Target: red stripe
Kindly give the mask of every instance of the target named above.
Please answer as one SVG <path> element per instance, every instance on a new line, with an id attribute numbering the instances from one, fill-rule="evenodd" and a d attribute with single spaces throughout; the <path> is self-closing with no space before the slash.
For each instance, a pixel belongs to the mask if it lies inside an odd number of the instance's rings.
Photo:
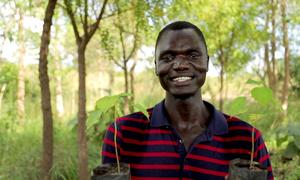
<path id="1" fill-rule="evenodd" d="M 229 153 L 244 154 L 249 154 L 251 153 L 250 150 L 237 148 L 235 149 L 231 148 L 233 149 L 227 149 L 219 148 L 212 146 L 200 144 L 198 145 L 194 146 L 200 149 L 203 149 L 211 151 L 213 151 L 221 153 Z"/>
<path id="2" fill-rule="evenodd" d="M 187 166 L 184 166 L 184 170 L 188 170 L 204 174 L 208 174 L 216 176 L 224 176 L 224 177 L 229 173 L 225 172 L 224 172 L 212 170 L 202 168 L 190 166 L 189 165 L 185 165 Z"/>
<path id="3" fill-rule="evenodd" d="M 179 165 L 167 164 L 130 164 L 131 169 L 132 168 L 139 169 L 143 169 L 158 170 L 179 170 L 180 168 L 180 166 Z"/>
<path id="4" fill-rule="evenodd" d="M 117 135 L 120 139 L 122 139 L 123 142 L 132 144 L 141 145 L 176 145 L 178 144 L 174 141 L 162 140 L 144 141 L 140 141 L 135 139 L 126 138 L 122 138 L 122 136 L 120 132 L 118 130 Z M 107 129 L 112 133 L 114 133 L 114 127 L 111 126 Z"/>
<path id="5" fill-rule="evenodd" d="M 228 128 L 230 129 L 228 130 L 247 130 L 251 132 L 252 132 L 252 127 L 244 126 L 233 126 Z M 256 129 L 255 130 L 256 132 Z"/>
<path id="6" fill-rule="evenodd" d="M 147 130 L 145 131 L 149 134 L 171 134 L 173 133 L 169 130 L 154 129 L 149 129 L 151 130 Z"/>
<path id="7" fill-rule="evenodd" d="M 121 152 L 125 155 L 129 156 L 138 157 L 173 157 L 178 158 L 180 157 L 179 154 L 170 152 L 138 152 L 126 151 Z"/>
<path id="8" fill-rule="evenodd" d="M 115 145 L 114 141 L 113 141 L 109 139 L 105 138 L 104 141 L 104 143 L 112 146 L 115 147 Z M 118 144 L 117 145 L 118 147 Z"/>
<path id="9" fill-rule="evenodd" d="M 120 117 L 122 118 L 118 118 L 117 121 L 128 121 L 142 123 L 146 124 L 149 122 L 147 120 L 143 119 L 139 119 L 127 117 Z"/>
<path id="10" fill-rule="evenodd" d="M 108 131 L 109 131 L 114 134 L 115 132 L 115 128 L 113 126 L 109 126 Z M 122 138 L 122 137 L 121 133 L 117 130 L 117 137 Z"/>
<path id="11" fill-rule="evenodd" d="M 145 134 L 145 130 L 144 130 L 137 128 L 123 125 L 122 127 L 121 125 L 121 129 L 124 130 L 133 132 L 138 133 Z"/>
<path id="12" fill-rule="evenodd" d="M 135 176 L 131 176 L 131 180 L 180 180 L 180 178 L 168 177 L 145 177 Z"/>
<path id="13" fill-rule="evenodd" d="M 124 141 L 122 142 L 138 145 L 176 145 L 178 144 L 174 141 L 162 140 L 141 141 L 133 139 L 125 138 L 121 139 Z"/>
<path id="14" fill-rule="evenodd" d="M 255 141 L 257 141 L 261 136 L 260 130 L 259 132 L 258 130 L 255 137 Z"/>
<path id="15" fill-rule="evenodd" d="M 256 150 L 254 154 L 254 158 L 257 157 L 258 152 L 265 148 L 265 144 L 263 143 L 259 145 Z"/>
<path id="16" fill-rule="evenodd" d="M 227 137 L 213 136 L 213 140 L 220 142 L 224 142 L 239 141 L 245 141 L 252 142 L 252 138 L 247 136 L 239 136 L 231 137 Z"/>
<path id="17" fill-rule="evenodd" d="M 269 159 L 269 154 L 266 154 L 266 155 L 260 158 L 259 161 L 261 163 L 268 159 Z"/>
<path id="18" fill-rule="evenodd" d="M 102 151 L 102 156 L 105 156 L 111 158 L 116 158 L 115 154 L 113 153 L 108 152 L 104 151 Z"/>
<path id="19" fill-rule="evenodd" d="M 270 173 L 272 171 L 272 167 L 270 166 L 269 165 L 267 169 Z"/>
<path id="20" fill-rule="evenodd" d="M 198 160 L 209 162 L 217 164 L 226 165 L 230 164 L 229 163 L 229 161 L 216 159 L 215 158 L 211 158 L 203 156 L 191 154 L 189 154 L 188 153 L 187 158 Z"/>
<path id="21" fill-rule="evenodd" d="M 232 116 L 229 116 L 229 118 L 227 118 L 227 121 L 240 121 L 240 119 L 236 117 Z"/>
<path id="22" fill-rule="evenodd" d="M 121 125 L 121 129 L 124 130 L 133 132 L 143 134 L 170 134 L 173 133 L 169 130 L 153 129 L 147 130 L 149 129 L 145 130 L 144 130 L 137 128 L 123 125 L 122 127 Z"/>

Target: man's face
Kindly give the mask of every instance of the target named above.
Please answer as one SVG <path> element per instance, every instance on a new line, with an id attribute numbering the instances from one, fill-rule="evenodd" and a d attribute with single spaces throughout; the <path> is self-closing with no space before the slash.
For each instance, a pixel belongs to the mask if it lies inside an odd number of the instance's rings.
<path id="1" fill-rule="evenodd" d="M 155 53 L 156 61 L 156 74 L 158 75 L 161 85 L 167 92 L 174 96 L 179 97 L 188 97 L 194 95 L 199 92 L 199 88 L 201 88 L 205 81 L 206 75 L 208 68 L 208 56 L 204 44 L 201 40 L 198 34 L 192 29 L 174 30 L 168 30 L 163 33 L 157 45 L 156 54 Z"/>

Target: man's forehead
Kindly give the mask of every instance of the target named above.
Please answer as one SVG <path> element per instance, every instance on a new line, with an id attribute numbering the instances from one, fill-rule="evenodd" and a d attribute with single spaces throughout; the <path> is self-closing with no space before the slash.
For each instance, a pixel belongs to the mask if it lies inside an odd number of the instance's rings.
<path id="1" fill-rule="evenodd" d="M 176 42 L 181 42 L 185 41 L 185 44 L 187 44 L 195 46 L 194 48 L 201 47 L 205 46 L 204 45 L 203 41 L 195 30 L 191 28 L 185 28 L 187 29 L 173 30 L 166 30 L 161 36 L 159 40 L 156 49 L 157 47 L 157 51 L 161 51 L 162 50 L 167 49 L 172 45 L 178 43 Z"/>

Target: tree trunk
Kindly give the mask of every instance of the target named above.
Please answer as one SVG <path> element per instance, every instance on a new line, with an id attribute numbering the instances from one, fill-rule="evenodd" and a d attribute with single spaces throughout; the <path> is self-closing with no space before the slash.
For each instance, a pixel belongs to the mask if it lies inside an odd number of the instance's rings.
<path id="1" fill-rule="evenodd" d="M 25 70 L 24 66 L 25 48 L 24 30 L 23 21 L 23 15 L 22 10 L 19 10 L 18 30 L 18 35 L 19 49 L 18 68 L 18 81 L 17 100 L 17 112 L 19 123 L 23 125 L 25 120 Z"/>
<path id="2" fill-rule="evenodd" d="M 42 35 L 41 38 L 41 42 L 39 62 L 39 76 L 41 91 L 41 103 L 43 115 L 43 148 L 42 169 L 41 179 L 46 180 L 51 179 L 51 169 L 53 161 L 53 121 L 52 117 L 51 98 L 50 90 L 49 85 L 49 80 L 47 66 L 48 47 L 50 42 L 50 34 L 52 22 L 52 19 L 54 12 L 57 0 L 49 0 L 45 13 L 45 15 Z"/>
<path id="3" fill-rule="evenodd" d="M 222 45 L 220 45 L 219 50 L 220 54 L 219 52 L 218 59 L 221 67 L 220 72 L 220 82 L 219 99 L 219 107 L 220 111 L 223 111 L 223 97 L 224 99 L 223 95 L 224 91 L 223 93 L 224 85 L 224 75 L 225 65 L 225 61 L 224 57 L 225 58 Z"/>
<path id="4" fill-rule="evenodd" d="M 89 180 L 88 163 L 88 157 L 86 132 L 85 133 L 86 125 L 86 120 L 87 116 L 86 111 L 86 88 L 85 84 L 86 78 L 85 53 L 86 45 L 88 44 L 83 41 L 78 45 L 78 63 L 79 81 L 78 102 L 78 126 L 77 130 L 79 154 L 79 162 L 78 166 L 79 170 L 79 179 L 82 180 Z"/>
<path id="5" fill-rule="evenodd" d="M 59 118 L 63 117 L 64 113 L 63 95 L 62 86 L 62 78 L 61 73 L 62 67 L 61 62 L 59 58 L 58 58 L 54 60 L 55 66 L 55 71 L 58 73 L 55 73 L 55 81 L 56 99 L 56 109 L 58 114 L 57 114 Z"/>
<path id="6" fill-rule="evenodd" d="M 109 87 L 108 85 L 109 89 L 109 91 L 108 92 L 110 96 L 112 94 L 112 90 L 114 83 L 115 79 L 114 78 L 114 73 L 113 69 L 111 69 L 108 71 L 109 77 Z"/>
<path id="7" fill-rule="evenodd" d="M 272 82 L 271 87 L 273 91 L 274 95 L 276 95 L 277 91 L 277 81 L 276 64 L 276 60 L 275 56 L 276 48 L 276 35 L 275 37 L 276 31 L 276 24 L 275 20 L 276 12 L 276 4 L 275 0 L 271 0 L 271 7 L 272 5 L 271 12 L 272 12 L 271 15 L 272 33 L 271 34 L 271 52 L 272 60 L 271 58 L 272 66 Z"/>
<path id="8" fill-rule="evenodd" d="M 282 92 L 282 96 L 281 100 L 283 109 L 286 113 L 288 106 L 288 93 L 290 77 L 289 53 L 290 53 L 289 50 L 288 31 L 286 16 L 286 0 L 281 0 L 281 4 L 282 22 L 283 40 L 284 50 L 284 82 Z"/>
<path id="9" fill-rule="evenodd" d="M 134 81 L 134 72 L 136 64 L 136 60 L 130 69 L 130 94 L 131 92 L 130 100 L 130 108 L 129 108 L 131 113 L 135 112 L 134 111 L 134 106 L 135 96 Z"/>
<path id="10" fill-rule="evenodd" d="M 1 112 L 2 101 L 4 94 L 7 84 L 3 84 L 1 88 L 0 89 L 0 118 L 2 113 Z"/>
<path id="11" fill-rule="evenodd" d="M 221 56 L 221 63 L 220 78 L 220 93 L 219 91 L 220 95 L 219 104 L 220 111 L 223 111 L 223 98 L 225 97 L 223 97 L 224 81 L 224 61 Z"/>
<path id="12" fill-rule="evenodd" d="M 129 92 L 128 73 L 127 61 L 125 60 L 123 60 L 123 64 L 124 78 L 125 83 L 124 88 L 124 92 L 127 93 Z M 127 114 L 129 113 L 129 98 L 126 96 L 124 99 L 124 113 Z"/>
<path id="13" fill-rule="evenodd" d="M 264 61 L 266 69 L 266 73 L 268 78 L 268 85 L 273 91 L 273 82 L 274 82 L 272 73 L 270 64 L 269 55 L 269 43 L 267 40 L 266 43 L 264 45 Z M 265 32 L 268 32 L 269 20 L 269 10 L 267 10 L 266 17 L 265 25 L 264 29 L 265 27 Z M 268 0 L 267 1 L 268 3 Z"/>

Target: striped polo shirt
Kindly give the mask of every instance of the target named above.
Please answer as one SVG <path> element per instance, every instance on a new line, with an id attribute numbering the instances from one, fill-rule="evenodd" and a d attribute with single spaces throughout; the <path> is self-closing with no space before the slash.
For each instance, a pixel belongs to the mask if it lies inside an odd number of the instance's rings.
<path id="1" fill-rule="evenodd" d="M 223 180 L 228 173 L 229 161 L 233 159 L 238 158 L 250 160 L 252 145 L 252 126 L 245 122 L 235 117 L 229 116 L 220 112 L 214 108 L 214 106 L 204 101 L 205 105 L 211 113 L 210 122 L 204 133 L 198 135 L 187 152 L 182 140 L 177 132 L 171 125 L 164 105 L 164 100 L 152 108 L 148 110 L 149 118 L 140 112 L 121 117 L 116 119 L 117 130 L 115 131 L 115 125 L 111 124 L 108 128 L 104 140 L 102 150 L 102 163 L 116 163 L 116 158 L 114 136 L 114 132 L 117 132 L 117 147 L 120 162 L 124 162 L 130 164 L 131 179 L 136 180 L 177 180 L 181 179 L 188 180 L 203 179 L 208 180 L 210 179 Z M 267 150 L 260 131 L 254 128 L 255 132 L 254 160 L 259 162 L 268 169 L 268 179 L 273 179 L 272 170 Z"/>

